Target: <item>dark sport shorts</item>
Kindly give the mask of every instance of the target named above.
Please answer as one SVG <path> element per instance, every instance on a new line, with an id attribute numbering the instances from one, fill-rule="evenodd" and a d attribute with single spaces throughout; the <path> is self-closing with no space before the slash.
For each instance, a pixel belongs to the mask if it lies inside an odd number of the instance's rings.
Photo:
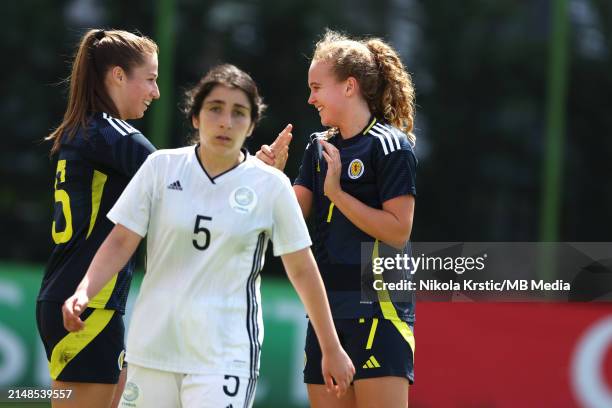
<path id="1" fill-rule="evenodd" d="M 413 352 L 408 340 L 414 342 L 413 326 L 403 321 L 393 321 L 381 318 L 363 318 L 359 319 L 335 319 L 334 323 L 342 346 L 351 359 L 356 370 L 353 380 L 391 376 L 407 378 L 412 385 L 414 381 Z M 321 367 L 322 354 L 313 328 L 309 321 L 306 338 L 305 355 L 304 382 L 308 384 L 324 384 Z"/>
<path id="2" fill-rule="evenodd" d="M 122 315 L 115 310 L 87 308 L 80 317 L 85 323 L 85 328 L 78 332 L 68 332 L 64 327 L 60 303 L 42 301 L 37 303 L 36 318 L 39 333 L 44 345 L 49 365 L 50 378 L 59 381 L 116 384 L 123 366 L 125 353 L 124 336 L 125 329 Z"/>

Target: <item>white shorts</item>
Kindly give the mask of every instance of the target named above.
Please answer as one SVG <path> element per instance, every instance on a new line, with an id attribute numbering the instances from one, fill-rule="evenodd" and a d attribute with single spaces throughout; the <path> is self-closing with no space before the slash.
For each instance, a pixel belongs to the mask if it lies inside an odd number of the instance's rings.
<path id="1" fill-rule="evenodd" d="M 159 407 L 210 408 L 249 408 L 253 406 L 256 384 L 256 379 L 226 375 L 202 375 L 182 374 L 151 369 L 130 363 L 128 367 L 127 381 L 120 403 L 121 408 Z"/>

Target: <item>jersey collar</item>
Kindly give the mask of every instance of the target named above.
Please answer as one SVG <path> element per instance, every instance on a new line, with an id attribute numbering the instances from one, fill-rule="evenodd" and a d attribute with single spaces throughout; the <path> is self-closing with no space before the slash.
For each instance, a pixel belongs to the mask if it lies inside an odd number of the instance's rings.
<path id="1" fill-rule="evenodd" d="M 210 176 L 204 167 L 199 156 L 198 149 L 201 143 L 197 143 L 194 147 L 194 152 L 198 163 L 200 167 L 212 184 L 217 184 L 216 181 L 219 181 L 219 178 L 227 174 L 237 168 L 241 165 L 246 162 L 249 156 L 249 152 L 245 148 L 241 148 L 241 151 L 244 155 L 244 160 L 243 160 L 224 172 L 221 173 L 213 177 Z"/>

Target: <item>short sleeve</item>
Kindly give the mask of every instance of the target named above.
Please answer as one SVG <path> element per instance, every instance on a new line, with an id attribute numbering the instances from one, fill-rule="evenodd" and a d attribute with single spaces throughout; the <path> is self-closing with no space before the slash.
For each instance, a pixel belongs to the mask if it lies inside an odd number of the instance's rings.
<path id="1" fill-rule="evenodd" d="M 273 251 L 275 256 L 278 256 L 297 251 L 311 246 L 312 242 L 305 222 L 295 194 L 288 179 L 284 176 L 281 187 L 273 200 L 273 224 L 271 240 L 273 244 Z"/>
<path id="2" fill-rule="evenodd" d="M 403 139 L 400 143 L 400 149 L 392 151 L 384 151 L 379 143 L 375 159 L 376 173 L 376 181 L 378 189 L 380 202 L 383 203 L 393 198 L 408 194 L 416 196 L 416 158 L 407 140 Z"/>
<path id="3" fill-rule="evenodd" d="M 294 181 L 294 185 L 299 185 L 303 186 L 307 188 L 311 191 L 314 191 L 314 186 L 313 179 L 314 175 L 313 158 L 313 144 L 309 143 L 306 147 L 301 164 L 299 170 L 298 176 Z"/>
<path id="4" fill-rule="evenodd" d="M 148 229 L 154 190 L 155 180 L 154 170 L 151 158 L 148 158 L 136 173 L 110 211 L 107 216 L 113 223 L 122 225 L 144 238 Z"/>

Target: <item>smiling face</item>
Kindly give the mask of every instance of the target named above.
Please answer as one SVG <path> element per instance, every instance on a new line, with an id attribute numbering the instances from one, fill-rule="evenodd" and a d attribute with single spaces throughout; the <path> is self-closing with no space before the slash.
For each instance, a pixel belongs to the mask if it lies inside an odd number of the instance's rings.
<path id="1" fill-rule="evenodd" d="M 131 73 L 127 74 L 119 67 L 113 68 L 111 74 L 116 92 L 111 92 L 111 96 L 119 111 L 121 119 L 138 119 L 143 117 L 145 112 L 153 100 L 160 98 L 160 93 L 156 82 L 158 75 L 158 62 L 157 53 L 152 54 L 145 54 L 143 63 L 131 69 Z"/>
<path id="2" fill-rule="evenodd" d="M 314 106 L 319 113 L 322 125 L 330 127 L 338 127 L 342 120 L 346 106 L 346 81 L 338 81 L 331 68 L 331 64 L 322 60 L 314 60 L 311 65 L 308 74 L 308 85 L 310 89 L 310 94 L 308 103 Z"/>
<path id="3" fill-rule="evenodd" d="M 216 85 L 203 100 L 198 116 L 192 116 L 192 124 L 198 131 L 200 143 L 204 151 L 230 159 L 239 158 L 240 150 L 246 138 L 251 135 L 254 125 L 251 119 L 251 111 L 252 107 L 245 92 L 237 88 L 230 88 L 223 85 Z"/>

